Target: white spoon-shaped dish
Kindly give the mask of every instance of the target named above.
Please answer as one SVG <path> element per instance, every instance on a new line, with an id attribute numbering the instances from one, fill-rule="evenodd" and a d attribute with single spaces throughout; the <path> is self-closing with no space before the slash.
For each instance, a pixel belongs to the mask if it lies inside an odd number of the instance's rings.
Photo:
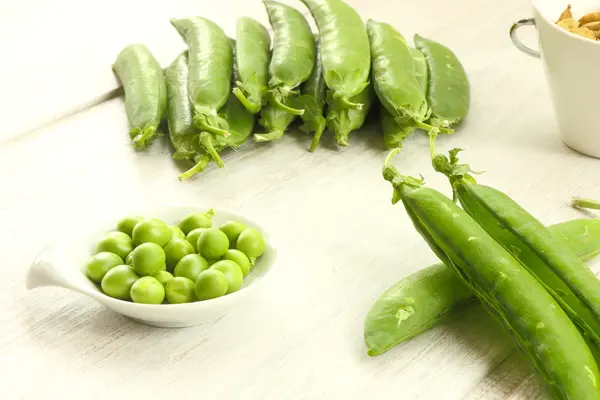
<path id="1" fill-rule="evenodd" d="M 110 309 L 144 324 L 160 327 L 188 327 L 212 321 L 224 315 L 241 302 L 248 303 L 274 265 L 276 258 L 276 252 L 267 233 L 259 224 L 240 215 L 223 210 L 214 209 L 213 227 L 217 227 L 229 220 L 238 221 L 259 231 L 264 237 L 266 244 L 266 251 L 256 262 L 255 266 L 244 280 L 242 288 L 238 291 L 222 297 L 205 301 L 182 304 L 163 304 L 157 305 L 139 304 L 112 298 L 104 294 L 85 274 L 85 264 L 94 253 L 96 245 L 108 232 L 116 230 L 116 223 L 126 215 L 118 215 L 105 224 L 86 232 L 75 232 L 71 235 L 61 239 L 41 252 L 28 270 L 26 278 L 26 288 L 31 289 L 47 286 L 63 287 L 91 297 Z M 211 207 L 185 206 L 167 206 L 162 208 L 140 210 L 130 214 L 150 218 L 159 218 L 171 225 L 177 225 L 188 213 L 207 212 Z"/>

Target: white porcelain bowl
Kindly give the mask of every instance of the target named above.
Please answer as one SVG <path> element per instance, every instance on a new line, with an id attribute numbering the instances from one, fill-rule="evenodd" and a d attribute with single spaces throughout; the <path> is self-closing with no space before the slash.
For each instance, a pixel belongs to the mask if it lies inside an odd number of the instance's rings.
<path id="1" fill-rule="evenodd" d="M 247 303 L 252 295 L 260 290 L 259 286 L 274 265 L 276 258 L 276 252 L 267 233 L 259 224 L 240 215 L 223 210 L 214 209 L 213 226 L 217 227 L 225 221 L 236 220 L 259 231 L 264 237 L 266 244 L 265 253 L 257 261 L 255 266 L 244 280 L 242 288 L 238 291 L 222 297 L 205 301 L 182 304 L 162 304 L 158 305 L 138 304 L 112 298 L 104 294 L 85 274 L 85 264 L 94 252 L 96 245 L 108 232 L 116 230 L 116 223 L 125 215 L 116 215 L 105 224 L 86 232 L 74 232 L 71 236 L 63 237 L 55 244 L 44 249 L 38 256 L 29 269 L 26 278 L 26 287 L 30 289 L 46 286 L 57 286 L 73 290 L 93 298 L 112 310 L 145 324 L 161 327 L 189 327 L 214 320 L 222 316 L 242 302 Z M 173 206 L 169 207 L 133 211 L 132 215 L 160 218 L 169 224 L 177 225 L 187 214 L 195 212 L 205 212 L 211 207 L 185 206 Z"/>

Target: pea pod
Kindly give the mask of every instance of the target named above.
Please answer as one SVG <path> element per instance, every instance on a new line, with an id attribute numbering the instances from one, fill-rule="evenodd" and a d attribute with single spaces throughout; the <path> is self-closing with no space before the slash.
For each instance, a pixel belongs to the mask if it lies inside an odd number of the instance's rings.
<path id="1" fill-rule="evenodd" d="M 582 331 L 584 335 L 600 346 L 600 282 L 578 257 L 563 241 L 559 240 L 540 222 L 507 195 L 491 187 L 478 184 L 470 174 L 468 165 L 460 164 L 457 156 L 459 149 L 450 152 L 450 159 L 438 153 L 433 159 L 434 169 L 448 176 L 456 196 L 467 213 L 473 217 L 489 234 L 517 258 L 545 287 Z"/>
<path id="2" fill-rule="evenodd" d="M 425 268 L 404 278 L 388 289 L 377 299 L 367 314 L 364 324 L 364 339 L 370 356 L 377 356 L 406 341 L 430 329 L 450 314 L 461 309 L 475 300 L 473 292 L 451 269 L 440 263 Z M 566 242 L 582 261 L 586 261 L 600 254 L 600 219 L 577 219 L 553 225 L 548 227 L 552 234 Z"/>
<path id="3" fill-rule="evenodd" d="M 333 95 L 329 92 L 328 99 L 327 122 L 329 130 L 334 133 L 334 137 L 338 145 L 344 146 L 348 145 L 349 133 L 362 127 L 367 116 L 375 99 L 375 94 L 371 85 L 368 85 L 361 93 L 351 98 L 351 101 L 359 102 L 364 105 L 359 109 L 347 109 L 341 102 L 337 101 Z"/>
<path id="4" fill-rule="evenodd" d="M 254 142 L 263 142 L 277 140 L 281 138 L 290 124 L 295 120 L 296 116 L 270 104 L 263 107 L 260 112 L 261 117 L 258 121 L 259 125 L 266 129 L 268 133 L 254 134 Z"/>
<path id="5" fill-rule="evenodd" d="M 125 48 L 119 53 L 113 66 L 114 71 L 124 88 L 126 109 L 130 130 L 129 134 L 136 149 L 145 149 L 157 135 L 157 130 L 166 110 L 167 97 L 164 76 L 161 66 L 151 53 L 148 48 L 140 44 L 133 44 Z"/>
<path id="6" fill-rule="evenodd" d="M 367 87 L 371 65 L 371 55 L 368 38 L 364 23 L 358 13 L 342 0 L 301 0 L 309 9 L 317 25 L 322 43 L 320 51 L 326 85 L 338 102 L 348 108 L 361 108 L 362 104 L 353 102 L 350 99 L 362 92 Z"/>
<path id="7" fill-rule="evenodd" d="M 600 399 L 600 373 L 592 354 L 584 339 L 568 316 L 537 279 L 476 221 L 444 195 L 432 189 L 422 186 L 422 181 L 401 175 L 389 162 L 390 158 L 398 150 L 392 150 L 383 171 L 384 178 L 391 183 L 394 189 L 393 202 L 401 200 L 414 226 L 437 256 L 459 276 L 463 282 L 472 290 L 489 312 L 500 320 L 513 339 L 543 377 L 557 399 Z"/>
<path id="8" fill-rule="evenodd" d="M 315 47 L 313 35 L 306 19 L 297 9 L 271 0 L 265 0 L 264 2 L 274 34 L 273 50 L 269 68 L 270 79 L 269 83 L 270 93 L 269 100 L 270 104 L 292 114 L 303 115 L 304 109 L 296 109 L 285 104 L 292 95 L 292 91 L 309 78 L 313 69 L 315 54 Z"/>
<path id="9" fill-rule="evenodd" d="M 236 28 L 236 53 L 241 56 L 237 57 L 234 64 L 236 66 L 240 77 L 233 82 L 235 86 L 233 92 L 243 105 L 252 113 L 258 113 L 264 102 L 263 98 L 268 88 L 269 70 L 269 66 L 271 55 L 270 49 L 271 43 L 270 37 L 268 32 L 264 26 L 258 22 L 248 17 L 243 17 L 238 20 Z"/>
<path id="10" fill-rule="evenodd" d="M 198 138 L 199 133 L 193 125 L 192 118 L 193 113 L 187 91 L 188 73 L 188 68 L 187 51 L 178 56 L 166 70 L 165 75 L 168 101 L 167 114 L 167 120 L 169 131 L 169 137 L 175 151 L 173 158 L 177 160 L 191 160 L 195 165 L 189 170 L 179 175 L 179 179 L 183 181 L 200 172 L 204 171 L 210 160 L 206 153 L 198 146 Z"/>
<path id="11" fill-rule="evenodd" d="M 302 84 L 300 91 L 300 95 L 293 100 L 296 107 L 306 110 L 301 117 L 304 122 L 300 129 L 308 133 L 313 132 L 313 137 L 309 151 L 313 152 L 317 147 L 323 132 L 326 126 L 326 121 L 323 115 L 324 108 L 326 101 L 326 94 L 322 63 L 321 63 L 319 50 L 320 46 L 320 41 L 317 37 L 315 41 L 316 45 L 314 68 L 308 80 Z"/>
<path id="12" fill-rule="evenodd" d="M 220 168 L 224 167 L 224 163 L 219 154 L 225 149 L 230 148 L 236 149 L 246 141 L 253 131 L 254 125 L 254 114 L 246 108 L 235 94 L 231 94 L 226 104 L 219 112 L 219 116 L 228 122 L 230 136 L 227 137 L 215 136 L 207 132 L 200 133 L 200 144 L 204 149 L 213 159 Z M 232 82 L 239 80 L 238 69 L 234 67 L 232 75 Z M 234 50 L 234 65 L 236 65 L 237 54 Z M 232 47 L 236 49 L 235 42 L 232 42 Z"/>
<path id="13" fill-rule="evenodd" d="M 401 117 L 396 120 L 385 107 L 380 107 L 380 121 L 383 133 L 384 145 L 390 149 L 402 146 L 403 141 L 417 128 L 413 123 L 412 119 L 408 117 Z M 426 60 L 423 54 L 419 50 L 412 48 L 408 48 L 413 60 L 414 74 L 424 94 L 427 94 L 428 80 L 428 69 Z"/>
<path id="14" fill-rule="evenodd" d="M 434 135 L 440 131 L 447 132 L 446 128 L 440 128 L 428 125 L 424 121 L 430 118 L 430 111 L 425 94 L 415 74 L 415 64 L 407 43 L 403 36 L 389 24 L 368 20 L 367 29 L 371 45 L 372 61 L 372 77 L 377 95 L 381 103 L 392 116 L 401 124 L 409 124 L 426 130 Z"/>
<path id="15" fill-rule="evenodd" d="M 452 51 L 440 43 L 415 35 L 414 39 L 415 45 L 424 55 L 427 61 L 430 82 L 427 94 L 427 100 L 432 113 L 428 123 L 438 128 L 450 128 L 465 118 L 469 110 L 470 100 L 470 85 L 465 71 L 460 61 Z"/>
<path id="16" fill-rule="evenodd" d="M 201 17 L 195 17 L 184 19 L 172 19 L 171 23 L 176 29 L 188 45 L 188 94 L 195 113 L 193 120 L 194 124 L 198 129 L 217 135 L 225 136 L 229 135 L 227 122 L 217 115 L 218 110 L 226 103 L 231 92 L 232 57 L 232 49 L 230 41 L 221 28 L 211 21 Z"/>

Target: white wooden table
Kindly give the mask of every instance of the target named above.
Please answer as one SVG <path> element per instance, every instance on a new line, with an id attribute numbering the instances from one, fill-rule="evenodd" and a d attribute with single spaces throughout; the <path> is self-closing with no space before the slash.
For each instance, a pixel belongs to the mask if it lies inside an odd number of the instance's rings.
<path id="1" fill-rule="evenodd" d="M 336 150 L 328 137 L 316 153 L 307 153 L 308 137 L 289 133 L 279 142 L 264 146 L 251 144 L 225 157 L 226 169 L 210 168 L 205 174 L 182 184 L 165 142 L 157 142 L 147 153 L 134 153 L 129 140 L 122 98 L 111 99 L 48 125 L 48 121 L 82 107 L 117 88 L 109 67 L 117 51 L 132 40 L 144 41 L 165 64 L 182 48 L 167 18 L 194 13 L 209 16 L 232 32 L 236 17 L 246 14 L 267 21 L 259 0 L 174 1 L 140 12 L 142 1 L 81 1 L 67 5 L 30 0 L 0 11 L 3 61 L 0 71 L 7 81 L 1 104 L 7 127 L 0 138 L 0 338 L 0 390 L 2 399 L 107 399 L 201 398 L 206 399 L 544 399 L 531 368 L 488 315 L 477 309 L 467 310 L 427 333 L 377 358 L 367 357 L 362 337 L 363 318 L 378 294 L 404 276 L 437 260 L 413 229 L 401 206 L 391 206 L 391 187 L 380 177 L 384 154 L 379 134 L 373 125 L 352 136 L 350 148 Z M 135 323 L 76 293 L 49 287 L 26 293 L 23 275 L 37 252 L 71 226 L 94 223 L 110 212 L 149 202 L 189 202 L 232 209 L 264 223 L 277 241 L 280 257 L 273 277 L 257 299 L 209 325 L 177 330 L 157 329 Z M 461 57 L 472 83 L 472 109 L 467 121 L 453 136 L 440 139 L 439 149 L 467 148 L 462 159 L 487 172 L 480 180 L 504 190 L 547 224 L 581 216 L 567 205 L 572 195 L 600 197 L 598 161 L 570 152 L 558 139 L 541 65 L 512 48 L 507 32 L 511 21 L 531 15 L 527 0 L 508 0 L 491 12 L 488 3 L 475 0 L 404 2 L 350 0 L 364 17 L 390 21 L 409 38 L 415 32 L 443 41 Z M 448 183 L 430 170 L 426 138 L 417 134 L 408 140 L 397 165 L 406 173 L 423 173 L 431 185 L 448 193 Z"/>

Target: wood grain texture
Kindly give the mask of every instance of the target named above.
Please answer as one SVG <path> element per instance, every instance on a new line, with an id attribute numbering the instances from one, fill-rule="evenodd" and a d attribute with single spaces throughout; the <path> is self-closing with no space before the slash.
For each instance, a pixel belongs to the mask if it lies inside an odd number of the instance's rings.
<path id="1" fill-rule="evenodd" d="M 380 175 L 385 151 L 374 123 L 351 136 L 349 148 L 335 149 L 328 134 L 316 153 L 307 153 L 309 137 L 293 131 L 278 142 L 264 145 L 249 144 L 225 156 L 226 169 L 210 168 L 206 173 L 182 184 L 176 179 L 181 168 L 172 161 L 166 140 L 157 141 L 146 153 L 136 153 L 129 142 L 123 99 L 118 97 L 26 135 L 16 136 L 0 145 L 0 242 L 3 258 L 0 267 L 0 385 L 5 399 L 75 398 L 96 399 L 144 399 L 200 397 L 204 399 L 470 399 L 543 399 L 539 381 L 496 322 L 479 307 L 468 308 L 443 324 L 380 357 L 368 358 L 362 338 L 363 317 L 380 293 L 401 278 L 437 260 L 419 237 L 400 206 L 391 206 L 391 189 Z M 92 224 L 137 204 L 178 202 L 213 205 L 239 212 L 267 226 L 281 254 L 269 284 L 264 285 L 260 297 L 215 322 L 194 328 L 171 330 L 146 327 L 111 312 L 86 297 L 62 289 L 46 288 L 25 292 L 24 273 L 38 252 L 50 241 L 82 224 Z M 491 14 L 487 3 L 474 0 L 406 2 L 350 0 L 363 16 L 391 22 L 410 38 L 414 32 L 445 42 L 462 59 L 473 86 L 471 115 L 453 136 L 439 138 L 439 150 L 466 147 L 462 160 L 487 171 L 479 180 L 502 189 L 547 224 L 582 216 L 567 205 L 572 195 L 600 198 L 599 161 L 570 152 L 558 139 L 541 64 L 519 53 L 511 44 L 507 32 L 511 21 L 530 15 L 530 5 L 525 0 L 509 0 Z M 93 50 L 78 41 L 80 53 L 65 53 L 65 60 L 76 64 L 100 51 L 93 72 L 108 78 L 114 51 L 135 38 L 167 47 L 177 39 L 168 27 L 166 11 L 153 10 L 164 22 L 161 28 L 117 15 L 125 35 L 104 48 Z M 449 194 L 448 183 L 429 167 L 426 138 L 418 133 L 407 140 L 397 164 L 403 173 L 422 173 L 430 185 Z M 221 14 L 199 3 L 198 13 L 232 25 L 235 14 L 259 16 L 263 12 L 259 1 L 220 1 Z M 98 94 L 97 82 L 84 79 L 82 89 Z M 57 101 L 71 101 L 73 93 L 64 91 Z M 40 88 L 44 98 L 54 92 Z"/>

